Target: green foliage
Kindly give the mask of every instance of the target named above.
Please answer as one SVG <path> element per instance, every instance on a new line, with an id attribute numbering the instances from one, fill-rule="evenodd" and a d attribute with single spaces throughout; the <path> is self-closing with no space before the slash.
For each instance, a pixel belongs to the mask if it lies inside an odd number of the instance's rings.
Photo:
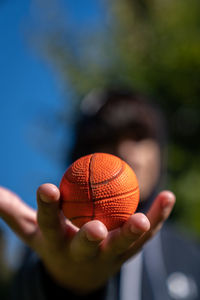
<path id="1" fill-rule="evenodd" d="M 200 58 L 199 11 L 200 5 L 198 1 L 194 0 L 190 1 L 189 0 L 183 1 L 179 0 L 173 1 L 170 0 L 166 1 L 156 1 L 146 2 L 146 13 L 140 13 L 134 4 L 137 1 L 124 1 L 122 5 L 119 1 L 112 1 L 114 9 L 118 16 L 117 19 L 116 37 L 117 45 L 119 45 L 120 57 L 123 57 L 123 64 L 129 66 L 128 71 L 125 66 L 124 76 L 129 78 L 133 85 L 139 88 L 160 96 L 165 101 L 176 102 L 176 105 L 189 104 L 193 103 L 197 105 L 198 101 L 199 86 L 198 81 L 200 70 Z M 124 17 L 120 18 L 121 6 L 124 6 Z M 130 3 L 132 3 L 133 10 L 130 9 Z"/>
<path id="2" fill-rule="evenodd" d="M 193 229 L 200 234 L 200 198 L 200 163 L 199 159 L 200 143 L 200 103 L 199 99 L 200 89 L 199 79 L 200 75 L 200 0 L 149 0 L 112 0 L 101 2 L 103 13 L 101 26 L 95 27 L 85 26 L 73 28 L 64 16 L 66 10 L 59 10 L 59 1 L 57 1 L 57 8 L 51 21 L 45 23 L 46 29 L 41 35 L 40 44 L 40 49 L 57 70 L 74 99 L 79 99 L 92 88 L 106 87 L 109 83 L 120 83 L 142 91 L 156 99 L 165 112 L 170 131 L 169 154 L 169 188 L 173 189 L 177 195 L 176 217 L 185 225 Z M 47 3 L 42 16 L 48 16 L 48 8 L 56 3 L 52 0 Z M 70 9 L 65 14 L 70 17 Z"/>

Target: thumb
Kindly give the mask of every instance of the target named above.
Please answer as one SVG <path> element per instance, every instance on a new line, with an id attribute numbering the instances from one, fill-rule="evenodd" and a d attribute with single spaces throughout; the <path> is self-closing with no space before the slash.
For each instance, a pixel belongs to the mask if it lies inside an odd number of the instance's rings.
<path id="1" fill-rule="evenodd" d="M 51 245 L 57 246 L 62 245 L 65 240 L 65 238 L 67 231 L 67 225 L 63 214 L 60 208 L 60 191 L 56 186 L 52 184 L 47 183 L 40 186 L 37 191 L 37 196 L 38 212 L 37 217 L 39 226 L 45 240 Z"/>

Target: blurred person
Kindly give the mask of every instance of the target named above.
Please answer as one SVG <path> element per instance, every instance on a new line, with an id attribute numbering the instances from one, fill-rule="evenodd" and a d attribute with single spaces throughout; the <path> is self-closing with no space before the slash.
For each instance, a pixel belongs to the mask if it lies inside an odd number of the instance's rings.
<path id="1" fill-rule="evenodd" d="M 132 166 L 138 178 L 141 192 L 141 201 L 137 212 L 128 219 L 121 228 L 108 232 L 104 224 L 96 220 L 86 223 L 80 230 L 63 217 L 60 207 L 60 197 L 59 190 L 54 184 L 44 184 L 38 188 L 37 195 L 38 211 L 31 210 L 14 192 L 0 188 L 0 214 L 7 223 L 33 251 L 27 251 L 27 257 L 17 277 L 13 288 L 12 299 L 53 299 L 57 298 L 76 299 L 127 300 L 132 299 L 137 300 L 156 299 L 160 300 L 171 299 L 200 299 L 200 259 L 198 247 L 193 243 L 183 238 L 168 224 L 160 230 L 172 211 L 175 200 L 174 194 L 170 191 L 161 191 L 165 176 L 166 162 L 165 150 L 166 142 L 166 135 L 162 117 L 159 111 L 141 95 L 127 90 L 111 90 L 93 91 L 82 101 L 82 114 L 76 126 L 76 140 L 71 155 L 72 161 L 84 155 L 96 152 L 106 152 L 119 156 Z"/>
<path id="2" fill-rule="evenodd" d="M 167 177 L 167 151 L 168 135 L 166 122 L 163 114 L 157 106 L 150 99 L 139 93 L 126 89 L 115 88 L 106 90 L 94 90 L 85 97 L 81 105 L 82 115 L 76 127 L 76 141 L 71 156 L 71 161 L 89 153 L 100 152 L 104 152 L 116 155 L 126 161 L 134 170 L 137 176 L 140 187 L 140 200 L 138 211 L 145 213 L 148 211 L 158 193 L 166 185 Z M 139 291 L 135 293 L 136 287 L 133 283 L 138 276 L 137 271 L 134 275 L 133 269 L 138 267 L 137 262 L 139 256 L 131 261 L 122 268 L 121 275 L 121 283 L 125 283 L 120 295 L 126 295 L 126 287 L 131 296 L 124 299 L 200 299 L 200 253 L 199 245 L 187 238 L 175 228 L 174 224 L 168 221 L 159 233 L 148 243 L 144 247 L 142 255 L 142 266 L 140 270 L 141 281 Z M 127 286 L 130 277 L 129 287 Z M 132 293 L 129 292 L 132 286 Z"/>

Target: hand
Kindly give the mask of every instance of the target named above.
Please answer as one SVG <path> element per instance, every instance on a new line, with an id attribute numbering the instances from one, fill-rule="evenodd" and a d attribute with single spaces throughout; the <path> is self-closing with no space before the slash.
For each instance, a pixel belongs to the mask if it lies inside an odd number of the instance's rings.
<path id="1" fill-rule="evenodd" d="M 146 216 L 141 213 L 137 213 L 131 216 L 123 226 L 112 231 L 108 232 L 104 224 L 96 220 L 91 221 L 85 224 L 80 230 L 64 217 L 60 208 L 60 196 L 59 189 L 52 184 L 44 184 L 38 188 L 37 194 L 38 212 L 35 211 L 22 202 L 20 198 L 10 191 L 2 187 L 0 189 L 0 215 L 4 220 L 18 236 L 38 254 L 52 278 L 59 284 L 78 293 L 88 293 L 102 286 L 120 267 L 127 259 L 136 254 L 149 239 L 155 235 L 169 215 L 175 202 L 175 197 L 173 193 L 169 191 L 162 191 L 156 198 L 149 211 Z"/>

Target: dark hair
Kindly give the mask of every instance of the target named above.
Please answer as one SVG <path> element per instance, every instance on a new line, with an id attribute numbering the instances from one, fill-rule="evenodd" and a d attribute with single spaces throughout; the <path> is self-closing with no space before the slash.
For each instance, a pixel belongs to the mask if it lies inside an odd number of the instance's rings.
<path id="1" fill-rule="evenodd" d="M 111 149 L 123 138 L 130 138 L 136 140 L 140 140 L 146 138 L 151 138 L 156 140 L 162 149 L 166 139 L 165 128 L 162 114 L 159 109 L 152 104 L 148 98 L 136 92 L 126 89 L 112 89 L 100 90 L 94 90 L 83 99 L 81 106 L 81 115 L 75 129 L 75 143 L 71 155 L 71 162 L 82 156 L 90 153 L 99 152 L 106 148 L 107 146 Z M 114 152 L 115 148 L 114 150 L 108 152 Z"/>

